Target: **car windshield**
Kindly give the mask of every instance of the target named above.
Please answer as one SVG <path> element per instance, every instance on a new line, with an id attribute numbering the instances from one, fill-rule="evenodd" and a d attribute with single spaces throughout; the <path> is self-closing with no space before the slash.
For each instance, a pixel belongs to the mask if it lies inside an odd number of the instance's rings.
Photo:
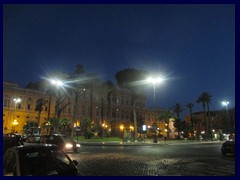
<path id="1" fill-rule="evenodd" d="M 70 142 L 74 141 L 70 138 L 72 137 L 64 136 L 55 136 L 55 140 L 59 141 L 57 140 L 67 142 L 65 141 Z"/>
<path id="2" fill-rule="evenodd" d="M 37 149 L 32 148 L 34 149 L 28 149 L 20 150 L 19 154 L 21 175 L 24 176 L 34 175 L 35 176 L 62 175 L 66 175 L 70 170 L 71 172 L 74 166 L 71 162 L 69 158 L 60 150 L 56 148 L 41 148 Z"/>

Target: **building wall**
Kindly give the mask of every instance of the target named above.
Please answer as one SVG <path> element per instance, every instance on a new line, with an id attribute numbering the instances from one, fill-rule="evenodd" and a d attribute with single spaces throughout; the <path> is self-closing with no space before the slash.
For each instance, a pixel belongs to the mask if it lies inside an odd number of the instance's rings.
<path id="1" fill-rule="evenodd" d="M 107 128 L 111 128 L 111 132 L 120 133 L 120 126 L 125 123 L 133 125 L 132 120 L 132 111 L 131 98 L 130 94 L 127 90 L 123 90 L 116 87 L 113 94 L 111 94 L 109 103 L 105 98 L 102 108 L 102 102 L 97 89 L 84 89 L 84 91 L 78 99 L 77 106 L 76 121 L 77 119 L 77 126 L 81 126 L 81 119 L 86 118 L 92 117 L 92 122 L 101 126 L 103 123 Z M 55 110 L 56 96 L 52 94 L 52 95 L 43 92 L 27 89 L 19 88 L 17 84 L 13 83 L 4 82 L 3 91 L 3 132 L 8 133 L 14 130 L 22 133 L 23 127 L 28 120 L 33 120 L 37 122 L 38 114 L 35 110 L 36 106 L 36 103 L 39 98 L 43 98 L 47 102 L 41 114 L 40 119 L 40 125 L 48 121 L 48 112 L 51 118 L 55 115 Z M 164 129 L 165 124 L 163 122 L 159 122 L 158 117 L 159 117 L 160 109 L 149 109 L 145 107 L 146 96 L 142 96 L 136 100 L 136 111 L 138 120 L 142 120 L 148 126 L 152 126 L 155 122 L 158 127 Z M 72 96 L 70 96 L 69 99 L 65 99 L 65 104 L 70 103 L 64 110 L 61 115 L 61 117 L 68 117 L 72 122 L 73 116 L 73 110 L 74 100 Z M 17 104 L 12 100 L 15 98 L 21 98 L 21 102 Z M 14 120 L 17 120 L 18 125 L 13 125 Z M 102 110 L 103 108 L 103 118 L 102 115 Z M 92 96 L 92 102 L 90 101 Z"/>
<path id="2" fill-rule="evenodd" d="M 8 83 L 4 82 L 3 95 L 3 131 L 4 133 L 8 133 L 15 129 L 15 131 L 21 132 L 22 128 L 25 124 L 27 120 L 32 120 L 37 121 L 38 114 L 35 110 L 36 104 L 38 98 L 42 98 L 48 101 L 49 97 L 50 96 L 41 92 L 33 91 L 28 89 L 24 89 L 20 88 L 15 84 Z M 48 107 L 42 111 L 40 122 L 41 123 L 42 123 L 47 119 L 48 113 Z M 16 104 L 14 101 L 14 98 L 20 98 L 22 101 Z M 13 125 L 14 120 L 17 120 L 18 124 L 17 125 Z M 53 105 L 52 103 L 52 108 L 51 108 L 53 111 Z M 51 115 L 53 112 L 52 110 Z"/>
<path id="3" fill-rule="evenodd" d="M 235 110 L 233 109 L 229 109 L 227 113 L 225 110 L 215 111 L 211 111 L 208 118 L 207 114 L 206 116 L 207 124 L 207 128 L 206 127 L 206 122 L 204 118 L 204 113 L 202 112 L 197 112 L 192 115 L 194 122 L 193 120 L 193 125 L 195 133 L 196 134 L 203 134 L 207 131 L 205 130 L 208 129 L 212 130 L 211 131 L 216 133 L 220 131 L 224 133 L 234 133 L 235 131 Z M 188 116 L 185 116 L 185 120 L 186 124 L 191 124 L 191 120 L 190 115 L 186 115 Z"/>

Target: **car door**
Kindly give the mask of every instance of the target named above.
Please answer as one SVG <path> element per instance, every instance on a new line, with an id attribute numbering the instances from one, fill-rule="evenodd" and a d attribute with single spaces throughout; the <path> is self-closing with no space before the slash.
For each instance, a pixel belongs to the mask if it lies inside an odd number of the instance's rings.
<path id="1" fill-rule="evenodd" d="M 19 172 L 18 174 L 17 169 L 20 169 L 16 167 L 18 166 L 17 163 L 17 156 L 15 151 L 13 150 L 9 150 L 9 152 L 8 150 L 4 156 L 3 162 L 3 166 L 4 176 L 15 176 L 19 175 Z"/>

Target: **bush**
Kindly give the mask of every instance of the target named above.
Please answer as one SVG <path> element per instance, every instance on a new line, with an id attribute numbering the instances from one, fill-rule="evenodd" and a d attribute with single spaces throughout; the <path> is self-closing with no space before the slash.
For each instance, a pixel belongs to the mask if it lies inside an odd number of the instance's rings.
<path id="1" fill-rule="evenodd" d="M 90 132 L 85 132 L 83 135 L 85 139 L 91 139 L 94 135 L 94 133 Z"/>

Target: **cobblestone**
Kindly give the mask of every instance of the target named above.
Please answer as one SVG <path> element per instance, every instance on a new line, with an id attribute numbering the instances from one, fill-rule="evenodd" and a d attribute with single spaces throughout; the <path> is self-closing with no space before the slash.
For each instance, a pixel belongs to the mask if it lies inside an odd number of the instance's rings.
<path id="1" fill-rule="evenodd" d="M 125 147 L 117 146 L 93 146 L 83 147 L 82 151 L 78 154 L 72 154 L 70 155 L 72 159 L 77 159 L 79 163 L 78 167 L 81 173 L 85 176 L 231 176 L 235 175 L 235 161 L 234 157 L 222 157 L 219 150 L 220 145 L 213 145 L 209 146 L 207 145 L 201 146 L 197 145 L 173 146 L 162 145 L 158 146 L 152 145 L 154 146 L 123 146 Z M 212 155 L 212 151 L 216 151 Z M 205 149 L 210 149 L 209 152 Z"/>

